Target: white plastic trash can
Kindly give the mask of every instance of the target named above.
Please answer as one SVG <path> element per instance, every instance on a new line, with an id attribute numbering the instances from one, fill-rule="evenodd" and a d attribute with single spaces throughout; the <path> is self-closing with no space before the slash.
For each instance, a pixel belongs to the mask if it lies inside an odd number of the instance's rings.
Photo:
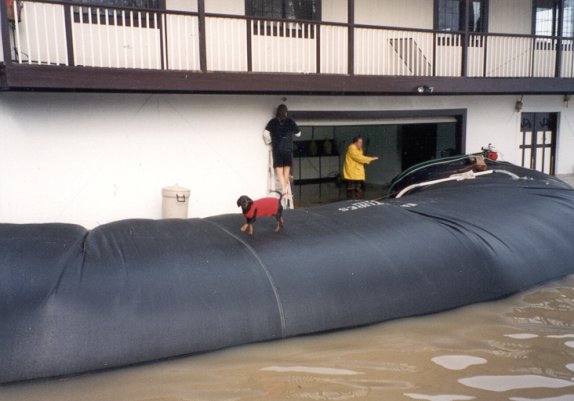
<path id="1" fill-rule="evenodd" d="M 162 218 L 188 218 L 188 210 L 190 191 L 189 189 L 176 185 L 162 188 Z"/>

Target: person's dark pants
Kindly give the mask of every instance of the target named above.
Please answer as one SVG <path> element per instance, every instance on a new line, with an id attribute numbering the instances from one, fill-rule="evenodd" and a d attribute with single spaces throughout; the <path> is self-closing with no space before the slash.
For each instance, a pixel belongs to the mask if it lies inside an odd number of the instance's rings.
<path id="1" fill-rule="evenodd" d="M 347 184 L 347 199 L 360 199 L 363 197 L 364 181 L 360 180 L 346 180 Z"/>

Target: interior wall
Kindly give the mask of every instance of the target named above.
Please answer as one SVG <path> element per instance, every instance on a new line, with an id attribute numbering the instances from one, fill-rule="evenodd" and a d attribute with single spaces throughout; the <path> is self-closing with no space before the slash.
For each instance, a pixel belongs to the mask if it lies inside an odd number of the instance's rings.
<path id="1" fill-rule="evenodd" d="M 442 157 L 442 153 L 452 149 L 456 150 L 457 146 L 456 137 L 456 123 L 438 123 L 437 126 L 437 135 L 436 158 Z"/>
<path id="2" fill-rule="evenodd" d="M 364 145 L 364 153 L 369 156 L 376 156 L 380 159 L 365 166 L 366 182 L 378 185 L 383 185 L 389 182 L 401 169 L 400 145 L 398 139 L 398 125 L 376 125 L 374 126 L 348 126 L 336 127 L 335 132 L 335 139 L 337 147 L 341 153 L 341 161 L 340 170 L 342 173 L 346 150 L 352 142 L 353 137 L 358 136 L 362 136 Z"/>

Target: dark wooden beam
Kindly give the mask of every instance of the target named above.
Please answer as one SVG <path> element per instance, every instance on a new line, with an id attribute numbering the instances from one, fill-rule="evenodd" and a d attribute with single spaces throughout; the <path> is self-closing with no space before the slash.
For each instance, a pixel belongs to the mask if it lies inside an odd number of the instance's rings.
<path id="1" fill-rule="evenodd" d="M 464 4 L 464 31 L 461 44 L 462 48 L 461 69 L 461 76 L 466 77 L 468 69 L 468 58 L 469 36 L 469 28 L 470 8 L 470 4 L 469 0 L 465 0 L 460 4 Z"/>
<path id="2" fill-rule="evenodd" d="M 8 89 L 7 88 L 7 78 L 5 68 L 5 66 L 0 64 L 0 91 Z"/>
<path id="3" fill-rule="evenodd" d="M 197 0 L 198 12 L 198 18 L 199 40 L 200 65 L 200 69 L 203 73 L 207 71 L 207 61 L 206 38 L 205 11 L 205 0 Z"/>
<path id="4" fill-rule="evenodd" d="M 565 10 L 564 9 L 564 0 L 558 0 L 557 5 L 558 3 L 558 21 L 557 34 L 558 38 L 555 39 L 556 48 L 555 50 L 556 54 L 555 75 L 557 78 L 561 76 L 562 62 L 562 46 L 563 24 L 563 19 Z"/>
<path id="5" fill-rule="evenodd" d="M 332 120 L 345 120 L 349 119 L 358 120 L 371 120 L 388 119 L 411 118 L 420 118 L 437 117 L 452 116 L 454 117 L 466 115 L 467 109 L 417 109 L 413 110 L 371 110 L 367 111 L 353 110 L 338 111 L 294 110 L 289 110 L 289 115 L 296 120 L 311 120 L 315 121 Z"/>
<path id="6" fill-rule="evenodd" d="M 316 72 L 317 74 L 321 73 L 321 29 L 322 25 L 316 25 L 316 32 L 315 41 L 316 45 L 315 49 L 316 57 L 315 56 L 316 64 Z M 317 2 L 316 21 L 321 22 L 322 20 L 322 2 L 321 0 Z"/>
<path id="7" fill-rule="evenodd" d="M 7 12 L 7 6 L 5 0 L 0 0 L 0 23 L 1 29 L 0 34 L 3 51 L 4 64 L 8 64 L 11 63 L 11 48 L 10 43 L 9 24 Z"/>
<path id="8" fill-rule="evenodd" d="M 348 51 L 348 75 L 354 75 L 354 53 L 355 45 L 354 47 L 355 38 L 354 34 L 355 22 L 355 0 L 348 0 L 348 47 L 347 45 Z"/>
<path id="9" fill-rule="evenodd" d="M 315 40 L 316 45 L 315 48 L 316 71 L 317 75 L 321 73 L 321 25 L 313 25 L 316 27 Z"/>
<path id="10" fill-rule="evenodd" d="M 250 19 L 246 21 L 246 37 L 246 45 L 247 43 L 246 49 L 247 55 L 246 53 L 247 63 L 247 71 L 249 72 L 253 71 L 253 49 L 252 42 L 253 32 L 252 28 L 253 20 Z"/>
<path id="11" fill-rule="evenodd" d="M 267 94 L 319 94 L 342 95 L 410 95 L 415 96 L 520 94 L 555 94 L 574 93 L 574 79 L 552 78 L 475 78 L 360 76 L 317 74 L 240 73 L 145 70 L 131 70 L 107 68 L 53 66 L 42 65 L 12 64 L 6 66 L 6 81 L 8 88 L 13 90 L 24 89 L 59 91 L 134 92 L 159 93 L 203 93 L 232 94 L 248 93 Z M 422 85 L 433 87 L 433 94 L 419 94 L 416 88 Z"/>
<path id="12" fill-rule="evenodd" d="M 73 40 L 72 21 L 71 5 L 64 5 L 65 30 L 66 38 L 66 44 L 67 50 L 68 62 L 70 66 L 75 66 L 75 61 Z"/>

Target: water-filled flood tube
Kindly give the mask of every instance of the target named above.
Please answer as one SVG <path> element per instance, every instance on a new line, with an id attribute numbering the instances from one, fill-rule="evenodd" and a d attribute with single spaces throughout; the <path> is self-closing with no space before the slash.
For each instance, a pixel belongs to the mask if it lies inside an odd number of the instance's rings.
<path id="1" fill-rule="evenodd" d="M 123 220 L 88 230 L 71 224 L 0 224 L 0 383 L 79 373 L 212 350 L 236 345 L 370 324 L 386 320 L 441 311 L 468 304 L 496 299 L 574 272 L 574 189 L 557 179 L 506 164 L 489 164 L 490 168 L 512 170 L 520 179 L 497 173 L 460 182 L 448 182 L 417 190 L 399 199 L 357 202 L 349 201 L 311 208 L 284 211 L 285 229 L 275 234 L 273 217 L 258 219 L 253 239 L 239 232 L 244 221 L 241 213 L 198 219 L 176 220 Z"/>

